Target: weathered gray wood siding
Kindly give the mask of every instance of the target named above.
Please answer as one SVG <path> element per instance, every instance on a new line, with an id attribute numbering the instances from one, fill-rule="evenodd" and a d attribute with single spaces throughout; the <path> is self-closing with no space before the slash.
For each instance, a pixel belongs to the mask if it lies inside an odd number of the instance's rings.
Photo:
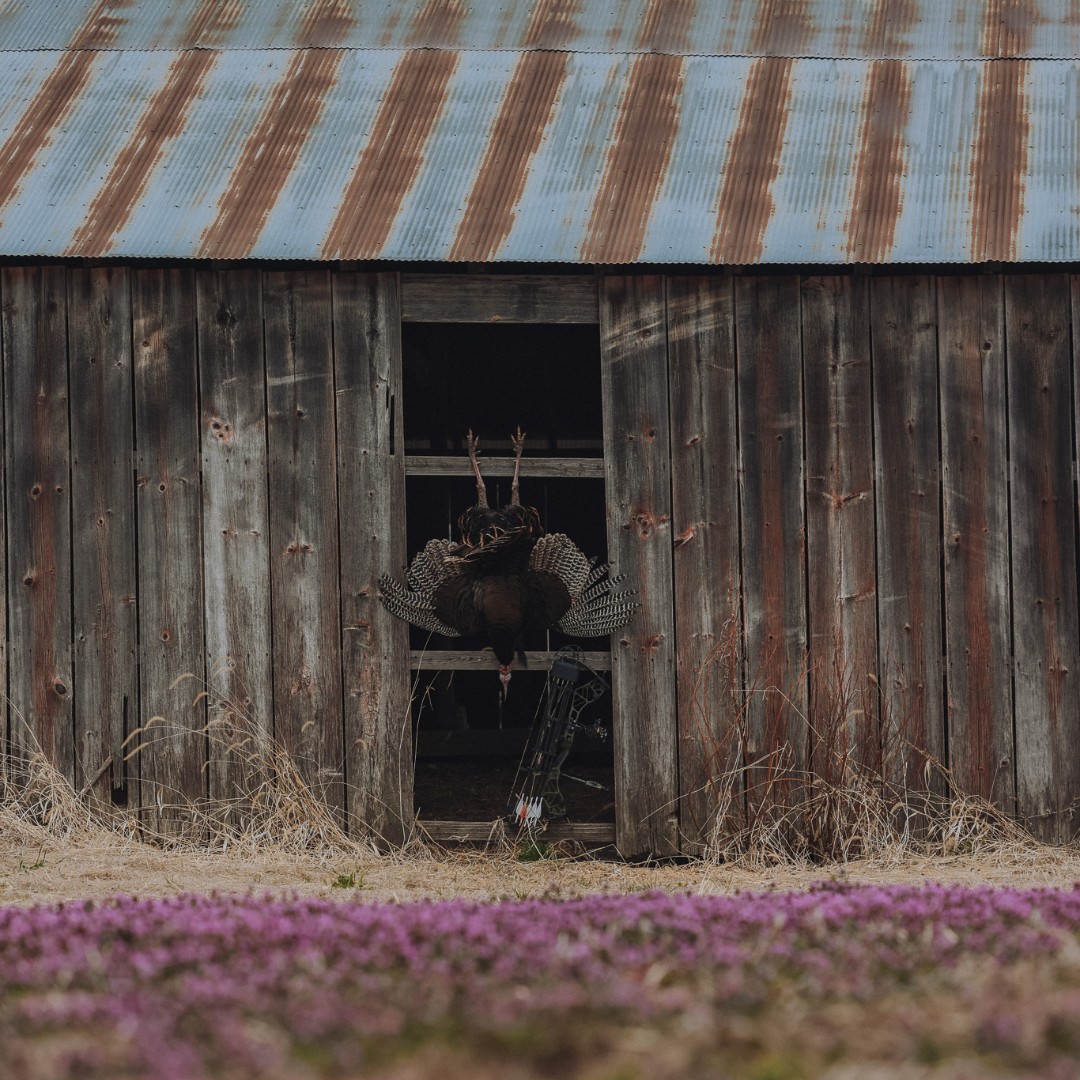
<path id="1" fill-rule="evenodd" d="M 847 768 L 884 769 L 893 782 L 919 786 L 940 762 L 958 788 L 987 797 L 1050 840 L 1069 839 L 1080 790 L 1080 633 L 1076 474 L 1080 403 L 1080 279 L 1064 273 L 811 275 L 404 275 L 325 269 L 9 265 L 0 270 L 3 412 L 0 675 L 6 699 L 4 743 L 16 772 L 38 746 L 75 785 L 102 802 L 120 802 L 166 833 L 184 827 L 183 803 L 233 796 L 250 784 L 235 735 L 273 736 L 292 751 L 305 778 L 350 829 L 397 843 L 412 824 L 407 632 L 376 603 L 375 578 L 405 563 L 401 322 L 434 320 L 599 323 L 610 556 L 642 596 L 638 618 L 612 641 L 618 846 L 626 855 L 696 850 L 726 815 L 752 812 L 759 770 L 782 760 L 798 774 L 785 780 L 793 800 L 810 774 L 835 783 Z"/>

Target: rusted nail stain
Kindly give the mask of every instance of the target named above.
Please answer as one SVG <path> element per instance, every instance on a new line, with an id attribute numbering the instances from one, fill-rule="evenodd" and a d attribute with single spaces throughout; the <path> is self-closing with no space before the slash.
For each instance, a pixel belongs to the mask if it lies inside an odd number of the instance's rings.
<path id="1" fill-rule="evenodd" d="M 657 652 L 662 642 L 662 635 L 658 634 L 653 634 L 648 637 L 640 647 L 641 654 L 651 654 Z"/>
<path id="2" fill-rule="evenodd" d="M 218 417 L 213 417 L 209 422 L 208 426 L 216 439 L 220 442 L 231 442 L 234 438 L 234 431 L 232 425 L 227 421 Z"/>
<path id="3" fill-rule="evenodd" d="M 695 529 L 691 526 L 686 529 L 675 538 L 674 545 L 675 548 L 679 548 L 689 542 L 695 536 Z"/>
<path id="4" fill-rule="evenodd" d="M 288 555 L 306 554 L 314 551 L 314 547 L 309 543 L 303 543 L 298 541 L 294 541 L 285 548 L 285 553 Z"/>

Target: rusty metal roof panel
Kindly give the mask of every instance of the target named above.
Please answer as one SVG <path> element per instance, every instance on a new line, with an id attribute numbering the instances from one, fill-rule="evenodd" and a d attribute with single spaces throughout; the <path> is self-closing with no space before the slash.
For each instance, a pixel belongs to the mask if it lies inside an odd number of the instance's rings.
<path id="1" fill-rule="evenodd" d="M 497 251 L 497 257 L 509 261 L 550 260 L 560 262 L 577 262 L 604 171 L 605 152 L 615 128 L 622 89 L 629 69 L 630 59 L 623 55 L 574 57 L 568 67 L 551 117 L 525 175 L 520 197 L 512 210 L 513 224 Z"/>
<path id="2" fill-rule="evenodd" d="M 1080 61 L 1011 59 L 980 61 L 685 56 L 669 53 L 320 48 L 316 49 L 0 52 L 0 255 L 30 255 L 515 262 L 736 264 L 1069 261 L 1080 259 Z"/>
<path id="3" fill-rule="evenodd" d="M 1046 257 L 1075 260 L 1080 244 L 1080 199 L 1077 188 L 1080 171 L 1080 149 L 1078 135 L 1080 112 L 1080 65 L 1064 64 L 1048 66 L 1033 64 L 1028 66 L 1030 129 L 1026 151 L 1028 166 L 1025 171 L 1022 194 L 1023 208 L 1018 231 L 1017 259 L 1032 261 Z"/>
<path id="4" fill-rule="evenodd" d="M 82 255 L 97 250 L 103 255 L 142 257 L 196 257 L 202 252 L 204 235 L 220 221 L 229 191 L 237 189 L 243 177 L 239 175 L 243 153 L 265 107 L 268 86 L 280 85 L 289 72 L 290 54 L 279 50 L 248 54 L 207 54 L 213 59 L 196 86 L 181 100 L 182 124 L 158 144 L 139 185 L 126 200 L 110 234 L 73 234 L 65 254 Z M 167 113 L 176 96 L 168 92 L 169 76 L 180 82 L 177 66 L 186 54 L 161 54 L 170 60 L 167 76 L 154 89 L 147 112 Z M 132 132 L 132 141 L 156 138 L 163 132 L 161 124 L 151 121 L 144 132 Z M 264 215 L 273 205 L 265 201 L 258 209 Z M 108 176 L 103 187 L 111 186 Z"/>
<path id="5" fill-rule="evenodd" d="M 401 54 L 388 51 L 343 52 L 334 84 L 325 95 L 321 113 L 310 129 L 304 146 L 272 206 L 267 209 L 262 229 L 252 230 L 250 256 L 262 258 L 322 258 L 323 240 L 329 235 L 344 206 L 355 203 L 347 194 L 356 177 L 357 167 L 365 148 L 370 146 L 381 105 L 385 102 Z M 383 212 L 383 225 L 387 228 L 397 219 L 396 210 Z"/>
<path id="6" fill-rule="evenodd" d="M 686 55 L 901 59 L 950 59 L 1008 56 L 1080 59 L 1080 13 L 1074 0 L 968 0 L 964 3 L 943 3 L 939 0 L 574 0 L 490 0 L 469 5 L 462 0 L 144 0 L 76 0 L 52 4 L 36 0 L 4 0 L 0 5 L 0 41 L 4 48 L 24 50 L 79 48 L 153 50 L 200 48 L 249 50 L 330 47 L 373 49 L 431 48 L 473 50 L 555 49 L 591 53 L 654 52 Z"/>

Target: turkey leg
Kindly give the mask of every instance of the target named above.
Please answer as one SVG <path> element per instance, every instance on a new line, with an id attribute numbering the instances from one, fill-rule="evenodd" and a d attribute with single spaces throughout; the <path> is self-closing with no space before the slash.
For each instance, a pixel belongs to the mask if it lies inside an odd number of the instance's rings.
<path id="1" fill-rule="evenodd" d="M 525 435 L 518 426 L 516 433 L 512 438 L 512 443 L 515 454 L 515 464 L 512 482 L 511 497 L 511 505 L 520 506 L 519 487 L 519 477 L 520 463 L 524 445 Z"/>
<path id="2" fill-rule="evenodd" d="M 470 429 L 467 435 L 467 446 L 471 465 L 477 481 L 477 507 L 486 509 L 488 506 L 486 488 L 480 470 L 477 457 L 479 440 Z"/>

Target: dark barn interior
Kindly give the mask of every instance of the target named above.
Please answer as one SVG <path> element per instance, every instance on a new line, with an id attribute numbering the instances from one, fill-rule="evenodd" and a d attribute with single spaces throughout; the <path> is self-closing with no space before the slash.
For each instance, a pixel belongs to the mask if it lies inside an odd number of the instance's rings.
<path id="1" fill-rule="evenodd" d="M 538 510 L 545 532 L 567 532 L 588 555 L 606 560 L 605 481 L 590 468 L 585 475 L 573 475 L 578 461 L 602 462 L 603 444 L 599 341 L 596 325 L 410 323 L 402 333 L 402 370 L 408 551 L 413 554 L 432 536 L 457 537 L 457 516 L 477 498 L 466 452 L 464 433 L 469 428 L 481 436 L 481 465 L 494 506 L 508 502 L 510 477 L 497 470 L 488 480 L 488 468 L 511 455 L 510 432 L 518 426 L 528 435 L 522 477 L 523 499 Z M 476 670 L 479 641 L 466 638 L 448 639 L 411 627 L 410 640 L 413 662 L 412 722 L 416 746 L 414 804 L 422 820 L 481 821 L 503 815 L 516 769 L 536 717 L 548 668 L 547 656 L 572 641 L 556 630 L 525 640 L 525 649 L 536 654 L 530 664 L 518 665 L 505 701 L 493 673 Z M 577 738 L 564 787 L 568 821 L 615 821 L 611 737 L 605 741 Z M 424 469 L 431 457 L 457 458 L 456 475 L 433 475 Z M 612 726 L 610 692 L 590 709 L 588 717 Z M 424 662 L 435 649 L 440 667 L 430 671 Z M 592 651 L 607 649 L 605 641 L 582 642 Z"/>

